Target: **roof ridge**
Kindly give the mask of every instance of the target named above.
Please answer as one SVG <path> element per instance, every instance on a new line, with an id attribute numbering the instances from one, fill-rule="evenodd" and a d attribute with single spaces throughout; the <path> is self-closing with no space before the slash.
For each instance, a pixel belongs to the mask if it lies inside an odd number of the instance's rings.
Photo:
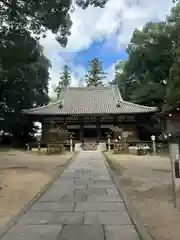
<path id="1" fill-rule="evenodd" d="M 118 99 L 116 99 L 116 101 L 123 100 L 121 94 L 120 90 L 119 89 L 118 84 L 114 84 L 116 85 L 112 85 L 113 90 L 116 95 Z"/>
<path id="2" fill-rule="evenodd" d="M 114 85 L 112 85 L 111 88 L 113 95 L 113 97 L 116 103 L 117 103 L 118 99 L 116 97 L 115 88 L 114 90 Z"/>
<path id="3" fill-rule="evenodd" d="M 65 94 L 67 94 L 69 90 L 70 87 L 69 86 L 66 86 L 62 87 L 59 101 L 61 101 L 64 106 L 64 98 Z"/>
<path id="4" fill-rule="evenodd" d="M 104 89 L 111 88 L 111 86 L 87 86 L 89 87 L 85 86 L 81 86 L 83 87 L 68 87 L 68 89 L 78 89 L 76 90 L 81 89 Z"/>
<path id="5" fill-rule="evenodd" d="M 151 107 L 139 104 L 126 101 L 122 99 L 121 101 L 120 99 L 120 102 L 124 102 L 124 103 L 136 106 L 144 107 L 150 109 L 157 109 L 157 107 Z"/>
<path id="6" fill-rule="evenodd" d="M 46 107 L 52 106 L 52 105 L 56 104 L 62 100 L 60 99 L 54 102 L 49 103 L 46 105 L 41 106 L 33 108 L 27 109 L 23 109 L 22 112 L 34 110 L 42 109 Z"/>

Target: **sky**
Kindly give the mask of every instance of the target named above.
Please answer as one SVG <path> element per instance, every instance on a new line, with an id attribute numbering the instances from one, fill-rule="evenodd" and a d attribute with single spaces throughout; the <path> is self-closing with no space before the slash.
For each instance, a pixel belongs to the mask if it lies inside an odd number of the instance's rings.
<path id="1" fill-rule="evenodd" d="M 88 7 L 85 11 L 75 6 L 75 11 L 70 15 L 73 22 L 73 25 L 71 29 L 71 35 L 68 40 L 67 48 L 62 48 L 56 40 L 54 35 L 49 31 L 45 39 L 41 39 L 41 43 L 44 48 L 44 53 L 51 62 L 49 91 L 50 95 L 54 96 L 53 89 L 57 84 L 64 65 L 67 64 L 70 68 L 72 76 L 72 86 L 78 86 L 81 78 L 82 80 L 88 68 L 88 61 L 97 56 L 103 63 L 103 69 L 107 74 L 107 78 L 105 83 L 110 81 L 113 79 L 114 67 L 117 62 L 128 58 L 126 51 L 126 47 L 130 40 L 133 32 L 136 28 L 141 29 L 146 22 L 151 21 L 165 20 L 166 17 L 173 5 L 172 0 L 109 0 L 105 8 L 100 8 Z"/>

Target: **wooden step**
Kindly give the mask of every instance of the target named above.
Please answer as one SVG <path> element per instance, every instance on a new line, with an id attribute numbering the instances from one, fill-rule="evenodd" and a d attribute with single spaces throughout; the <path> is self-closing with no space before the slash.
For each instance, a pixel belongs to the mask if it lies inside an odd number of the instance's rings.
<path id="1" fill-rule="evenodd" d="M 95 141 L 85 141 L 83 145 L 83 150 L 97 150 L 97 142 Z"/>

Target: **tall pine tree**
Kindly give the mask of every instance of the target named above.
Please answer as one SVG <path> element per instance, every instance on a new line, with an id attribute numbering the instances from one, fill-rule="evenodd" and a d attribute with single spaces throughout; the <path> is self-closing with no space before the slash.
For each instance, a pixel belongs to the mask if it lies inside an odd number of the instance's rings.
<path id="1" fill-rule="evenodd" d="M 66 64 L 63 69 L 63 72 L 61 73 L 60 80 L 57 87 L 56 87 L 55 91 L 57 94 L 57 98 L 61 97 L 60 96 L 60 93 L 63 87 L 67 87 L 70 86 L 71 82 L 71 74 L 69 70 L 69 68 Z"/>
<path id="2" fill-rule="evenodd" d="M 103 84 L 102 80 L 106 78 L 105 74 L 107 74 L 102 71 L 102 62 L 97 58 L 95 58 L 90 61 L 89 62 L 89 67 L 90 69 L 85 76 L 86 85 L 89 86 L 95 86 L 95 87 L 99 86 L 103 86 Z"/>

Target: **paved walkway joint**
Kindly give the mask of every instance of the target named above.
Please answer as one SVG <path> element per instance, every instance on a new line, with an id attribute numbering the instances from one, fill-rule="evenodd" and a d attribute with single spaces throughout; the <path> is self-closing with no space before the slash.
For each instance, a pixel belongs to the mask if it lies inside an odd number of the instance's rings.
<path id="1" fill-rule="evenodd" d="M 33 205 L 32 209 L 21 218 L 16 225 L 12 227 L 8 233 L 3 238 L 3 240 L 50 240 L 90 240 L 94 239 L 101 240 L 139 240 L 138 236 L 129 217 L 123 202 L 116 188 L 109 175 L 104 163 L 104 158 L 101 152 L 94 151 L 90 151 L 86 152 L 82 152 L 78 155 L 75 160 L 61 176 L 39 200 Z"/>

